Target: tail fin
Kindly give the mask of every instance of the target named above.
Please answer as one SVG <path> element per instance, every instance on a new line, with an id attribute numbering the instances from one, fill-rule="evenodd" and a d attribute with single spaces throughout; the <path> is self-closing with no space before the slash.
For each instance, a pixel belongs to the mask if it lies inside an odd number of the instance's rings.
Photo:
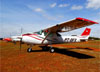
<path id="1" fill-rule="evenodd" d="M 81 38 L 84 39 L 88 39 L 90 34 L 91 30 L 90 28 L 86 28 L 82 34 L 81 33 Z"/>
<path id="2" fill-rule="evenodd" d="M 91 29 L 90 28 L 86 28 L 82 34 L 80 35 L 83 36 L 89 36 L 91 31 Z"/>

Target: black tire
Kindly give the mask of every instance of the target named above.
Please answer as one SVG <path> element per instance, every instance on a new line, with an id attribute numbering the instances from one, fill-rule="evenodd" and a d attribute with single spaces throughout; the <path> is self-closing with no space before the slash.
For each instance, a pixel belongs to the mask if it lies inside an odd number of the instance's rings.
<path id="1" fill-rule="evenodd" d="M 27 52 L 32 52 L 32 50 L 33 49 L 29 48 L 28 47 Z"/>
<path id="2" fill-rule="evenodd" d="M 50 48 L 50 53 L 54 53 L 55 49 L 54 48 Z"/>

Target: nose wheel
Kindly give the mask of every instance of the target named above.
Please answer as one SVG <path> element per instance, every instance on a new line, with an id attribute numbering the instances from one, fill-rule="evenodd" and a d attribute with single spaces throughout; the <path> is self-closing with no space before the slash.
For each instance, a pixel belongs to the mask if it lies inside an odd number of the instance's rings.
<path id="1" fill-rule="evenodd" d="M 34 45 L 30 45 L 30 46 L 27 50 L 27 52 L 32 52 L 32 46 Z"/>
<path id="2" fill-rule="evenodd" d="M 32 48 L 28 48 L 27 51 L 28 52 L 32 52 Z"/>

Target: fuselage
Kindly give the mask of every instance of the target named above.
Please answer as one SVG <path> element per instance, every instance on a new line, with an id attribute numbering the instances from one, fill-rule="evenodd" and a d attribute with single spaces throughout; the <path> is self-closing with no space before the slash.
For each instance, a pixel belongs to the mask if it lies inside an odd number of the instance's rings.
<path id="1" fill-rule="evenodd" d="M 27 44 L 42 44 L 42 42 L 43 40 L 45 41 L 43 42 L 43 44 L 57 44 L 58 43 L 80 42 L 81 41 L 81 37 L 78 36 L 62 36 L 61 35 L 57 33 L 57 34 L 55 33 L 50 36 L 49 36 L 45 39 L 45 36 L 44 33 L 41 34 L 28 34 L 29 35 L 25 34 L 22 36 L 22 40 L 24 43 L 27 43 Z M 45 39 L 45 40 L 44 40 Z"/>
<path id="2" fill-rule="evenodd" d="M 87 41 L 89 37 L 91 29 L 90 28 L 86 28 L 83 33 L 79 36 L 75 35 L 69 36 L 63 36 L 58 33 L 59 32 L 50 33 L 46 31 L 44 31 L 42 30 L 34 33 L 30 33 L 24 34 L 20 36 L 13 36 L 11 37 L 12 41 L 16 41 L 14 42 L 19 41 L 21 41 L 28 44 L 53 44 L 66 43 L 76 42 Z"/>

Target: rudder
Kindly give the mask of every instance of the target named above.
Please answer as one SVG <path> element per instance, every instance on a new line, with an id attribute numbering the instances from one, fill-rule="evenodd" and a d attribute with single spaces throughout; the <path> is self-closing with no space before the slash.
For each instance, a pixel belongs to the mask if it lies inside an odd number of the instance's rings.
<path id="1" fill-rule="evenodd" d="M 91 31 L 91 29 L 90 28 L 86 28 L 82 34 L 80 35 L 83 36 L 89 36 Z"/>

